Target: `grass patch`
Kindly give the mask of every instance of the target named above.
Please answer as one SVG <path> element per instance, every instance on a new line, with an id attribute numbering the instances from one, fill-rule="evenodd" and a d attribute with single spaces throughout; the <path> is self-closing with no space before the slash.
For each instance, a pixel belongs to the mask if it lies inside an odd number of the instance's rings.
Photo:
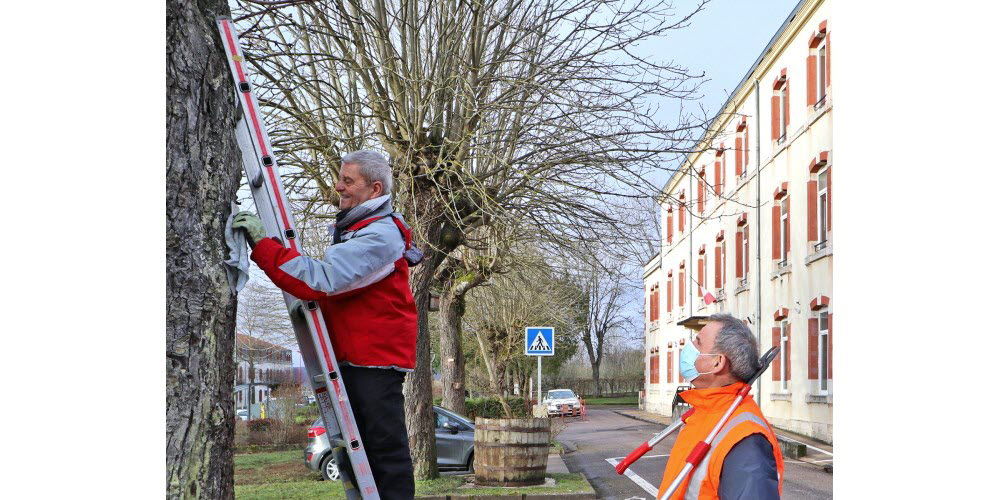
<path id="1" fill-rule="evenodd" d="M 292 482 L 304 481 L 321 482 L 321 476 L 319 472 L 310 470 L 304 464 L 302 450 L 285 451 L 243 454 L 239 454 L 234 457 L 234 481 L 238 492 L 242 486 L 280 485 Z M 266 497 L 251 496 L 250 498 L 270 498 Z M 244 491 L 255 491 L 254 487 Z M 263 488 L 265 492 L 270 490 Z"/>
<path id="2" fill-rule="evenodd" d="M 346 498 L 341 482 L 323 481 L 319 472 L 309 470 L 304 464 L 301 450 L 242 454 L 236 455 L 234 462 L 235 486 L 235 497 L 241 500 L 296 499 L 329 498 L 339 499 Z M 472 476 L 444 476 L 434 480 L 416 481 L 416 496 L 467 495 L 500 495 L 514 493 L 537 494 L 557 494 L 583 492 L 593 492 L 592 488 L 582 474 L 547 474 L 556 480 L 556 485 L 514 488 L 465 486 Z"/>
<path id="3" fill-rule="evenodd" d="M 631 405 L 638 406 L 638 395 L 634 395 L 630 396 L 601 398 L 593 398 L 585 400 L 587 405 Z"/>

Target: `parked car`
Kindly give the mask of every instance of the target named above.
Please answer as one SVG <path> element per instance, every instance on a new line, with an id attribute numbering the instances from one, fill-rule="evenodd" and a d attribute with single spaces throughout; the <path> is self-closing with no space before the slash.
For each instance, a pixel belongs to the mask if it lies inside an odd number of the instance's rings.
<path id="1" fill-rule="evenodd" d="M 543 403 L 546 407 L 549 416 L 560 415 L 581 416 L 582 406 L 580 400 L 570 389 L 554 389 L 548 391 L 545 398 L 543 399 Z"/>
<path id="2" fill-rule="evenodd" d="M 473 472 L 474 424 L 466 418 L 434 405 L 435 418 L 437 463 L 440 470 L 468 471 Z M 322 418 L 318 418 L 308 430 L 309 442 L 304 452 L 305 464 L 309 469 L 319 471 L 325 480 L 339 480 L 340 472 L 334 459 Z"/>
<path id="3" fill-rule="evenodd" d="M 239 420 L 244 420 L 244 421 L 248 420 L 248 410 L 246 409 L 240 409 L 236 411 L 236 415 Z"/>

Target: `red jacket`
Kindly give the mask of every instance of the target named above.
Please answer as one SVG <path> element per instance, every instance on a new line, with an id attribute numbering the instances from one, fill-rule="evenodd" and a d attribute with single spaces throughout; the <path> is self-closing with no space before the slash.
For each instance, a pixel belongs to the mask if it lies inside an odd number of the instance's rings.
<path id="1" fill-rule="evenodd" d="M 356 366 L 394 368 L 410 371 L 414 369 L 417 329 L 417 313 L 409 282 L 408 264 L 401 254 L 393 261 L 373 262 L 373 254 L 381 254 L 366 246 L 387 241 L 389 229 L 402 237 L 405 249 L 411 245 L 411 231 L 394 216 L 382 214 L 356 223 L 347 228 L 345 235 L 351 235 L 346 241 L 331 246 L 322 260 L 309 258 L 281 245 L 276 239 L 265 238 L 255 245 L 251 257 L 279 288 L 302 300 L 315 300 L 322 311 L 338 361 Z M 354 280 L 349 284 L 328 277 L 343 272 L 345 267 L 360 271 L 346 280 Z"/>

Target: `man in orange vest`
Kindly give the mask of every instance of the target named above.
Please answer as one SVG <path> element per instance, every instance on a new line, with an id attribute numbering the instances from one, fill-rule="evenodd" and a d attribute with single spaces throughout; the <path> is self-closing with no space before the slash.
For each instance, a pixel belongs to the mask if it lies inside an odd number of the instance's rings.
<path id="1" fill-rule="evenodd" d="M 703 328 L 684 345 L 680 358 L 680 372 L 694 387 L 679 394 L 694 410 L 677 437 L 666 465 L 658 496 L 662 496 L 683 468 L 689 454 L 698 442 L 705 439 L 760 367 L 757 341 L 749 328 L 736 318 L 727 314 L 713 314 Z M 748 396 L 736 409 L 710 444 L 710 451 L 673 494 L 672 499 L 779 499 L 781 491 L 784 467 L 779 445 L 774 433 L 757 404 Z"/>

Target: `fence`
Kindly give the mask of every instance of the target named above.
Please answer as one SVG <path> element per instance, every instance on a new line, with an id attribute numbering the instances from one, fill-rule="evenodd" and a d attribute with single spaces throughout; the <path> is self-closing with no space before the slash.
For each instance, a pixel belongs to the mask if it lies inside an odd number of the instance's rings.
<path id="1" fill-rule="evenodd" d="M 584 379 L 559 379 L 554 385 L 545 389 L 566 388 L 571 389 L 576 394 L 588 397 L 593 397 L 597 396 L 604 397 L 622 396 L 636 394 L 644 388 L 644 378 L 640 376 L 639 377 L 619 378 L 602 378 L 598 380 L 597 392 L 595 393 L 594 381 L 590 378 Z M 548 382 L 544 384 L 548 387 Z"/>

